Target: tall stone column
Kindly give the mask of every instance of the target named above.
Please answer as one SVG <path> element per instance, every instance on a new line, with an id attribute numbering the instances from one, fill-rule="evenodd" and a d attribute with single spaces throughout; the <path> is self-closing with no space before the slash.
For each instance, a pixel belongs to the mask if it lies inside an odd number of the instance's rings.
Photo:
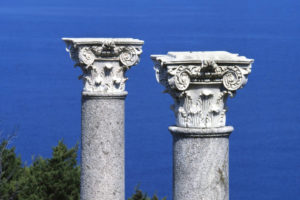
<path id="1" fill-rule="evenodd" d="M 81 160 L 81 181 L 80 200 L 124 200 L 125 196 L 124 165 L 124 101 L 127 94 L 125 90 L 125 83 L 127 79 L 124 74 L 131 66 L 136 65 L 139 61 L 139 57 L 142 52 L 143 41 L 129 38 L 119 38 L 115 39 L 107 38 L 63 38 L 67 46 L 67 50 L 70 54 L 71 58 L 76 62 L 75 66 L 79 66 L 84 73 L 78 78 L 83 80 L 82 103 L 82 117 Z"/>
<path id="2" fill-rule="evenodd" d="M 154 62 L 155 66 L 157 81 L 166 88 L 165 92 L 169 93 L 174 98 L 174 103 L 171 107 L 175 114 L 176 118 L 176 126 L 170 126 L 169 129 L 173 136 L 173 200 L 229 200 L 229 180 L 228 176 L 229 136 L 233 129 L 231 126 L 226 126 L 226 101 L 228 96 L 233 97 L 236 91 L 241 88 L 246 84 L 248 75 L 251 71 L 251 65 L 253 60 L 227 52 L 221 51 L 211 52 L 170 52 L 166 55 L 152 55 L 151 57 Z"/>

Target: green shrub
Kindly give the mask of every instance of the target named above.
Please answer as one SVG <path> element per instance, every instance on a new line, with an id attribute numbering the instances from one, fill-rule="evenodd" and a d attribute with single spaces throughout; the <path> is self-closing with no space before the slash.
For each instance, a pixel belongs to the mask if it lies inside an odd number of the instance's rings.
<path id="1" fill-rule="evenodd" d="M 23 200 L 79 200 L 80 178 L 80 170 L 76 160 L 77 155 L 78 145 L 70 149 L 67 148 L 65 144 L 61 141 L 59 141 L 58 145 L 53 148 L 52 158 L 48 159 L 43 159 L 42 157 L 38 157 L 31 166 L 26 168 L 25 181 L 23 189 L 19 196 Z"/>
<path id="2" fill-rule="evenodd" d="M 2 140 L 0 144 L 0 200 L 80 200 L 80 168 L 77 163 L 77 157 L 78 145 L 72 148 L 68 149 L 66 145 L 61 141 L 59 141 L 58 145 L 52 149 L 52 158 L 47 158 L 37 157 L 30 166 L 23 166 L 22 164 L 21 157 L 16 155 L 14 147 L 10 148 L 8 146 L 8 140 Z M 157 196 L 155 195 L 151 198 L 137 188 L 134 194 L 127 200 L 159 200 Z"/>
<path id="3" fill-rule="evenodd" d="M 2 140 L 0 144 L 0 200 L 12 200 L 17 199 L 17 196 L 20 191 L 21 187 L 19 180 L 20 180 L 24 173 L 24 168 L 23 170 L 22 165 L 21 158 L 16 156 L 14 147 L 10 148 L 8 148 L 8 140 Z"/>
<path id="4" fill-rule="evenodd" d="M 127 199 L 130 200 L 159 200 L 159 198 L 154 194 L 152 198 L 148 197 L 148 195 L 147 194 L 142 192 L 139 188 L 138 186 L 135 190 L 135 194 L 134 194 L 129 198 Z M 161 199 L 164 200 L 166 200 L 166 198 Z"/>

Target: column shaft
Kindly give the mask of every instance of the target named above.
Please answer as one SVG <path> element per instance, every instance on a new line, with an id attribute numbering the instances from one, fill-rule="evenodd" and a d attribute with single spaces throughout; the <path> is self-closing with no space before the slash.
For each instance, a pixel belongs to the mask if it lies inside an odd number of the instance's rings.
<path id="1" fill-rule="evenodd" d="M 174 200 L 228 200 L 229 198 L 228 162 L 228 137 L 216 138 L 189 138 L 173 135 L 173 182 Z"/>
<path id="2" fill-rule="evenodd" d="M 233 131 L 233 127 L 229 126 L 214 128 L 206 128 L 202 129 L 194 128 L 187 128 L 172 126 L 169 129 L 173 136 L 173 200 L 229 200 L 229 183 L 228 168 L 229 146 L 229 134 Z"/>
<path id="3" fill-rule="evenodd" d="M 81 200 L 124 200 L 124 190 L 125 186 L 124 177 L 124 100 L 125 96 L 82 96 L 82 130 L 81 175 Z"/>

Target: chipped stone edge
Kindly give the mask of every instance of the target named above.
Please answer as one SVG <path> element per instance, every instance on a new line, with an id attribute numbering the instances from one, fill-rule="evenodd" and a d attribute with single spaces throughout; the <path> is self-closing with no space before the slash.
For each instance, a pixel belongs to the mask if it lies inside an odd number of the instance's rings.
<path id="1" fill-rule="evenodd" d="M 235 129 L 231 126 L 227 126 L 214 128 L 187 128 L 175 126 L 169 126 L 169 130 L 173 136 L 177 136 L 193 138 L 208 138 L 225 137 L 229 137 L 230 135 L 234 130 Z"/>
<path id="2" fill-rule="evenodd" d="M 128 93 L 127 91 L 120 92 L 116 93 L 111 93 L 95 92 L 89 92 L 83 91 L 82 93 L 82 97 L 87 98 L 97 98 L 114 99 L 125 99 L 127 97 Z"/>
<path id="3" fill-rule="evenodd" d="M 123 45 L 143 45 L 145 41 L 133 38 L 76 38 L 62 37 L 64 38 L 60 38 L 67 43 L 72 43 L 75 45 L 89 45 L 102 44 L 108 41 L 112 41 L 116 44 Z"/>

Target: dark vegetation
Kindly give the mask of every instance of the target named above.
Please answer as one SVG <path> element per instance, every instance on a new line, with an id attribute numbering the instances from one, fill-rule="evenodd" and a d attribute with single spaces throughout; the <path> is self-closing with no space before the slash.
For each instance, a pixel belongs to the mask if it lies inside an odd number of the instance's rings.
<path id="1" fill-rule="evenodd" d="M 21 157 L 16 155 L 15 151 L 15 147 L 10 147 L 9 143 L 12 138 L 8 138 L 0 140 L 0 200 L 79 200 L 80 196 L 80 168 L 77 163 L 77 159 L 78 145 L 68 149 L 66 145 L 61 141 L 59 141 L 58 145 L 52 149 L 52 158 L 46 158 L 38 157 L 34 159 L 31 165 L 27 166 L 22 163 Z M 134 194 L 127 200 L 159 200 L 157 196 L 150 197 L 137 188 Z"/>

